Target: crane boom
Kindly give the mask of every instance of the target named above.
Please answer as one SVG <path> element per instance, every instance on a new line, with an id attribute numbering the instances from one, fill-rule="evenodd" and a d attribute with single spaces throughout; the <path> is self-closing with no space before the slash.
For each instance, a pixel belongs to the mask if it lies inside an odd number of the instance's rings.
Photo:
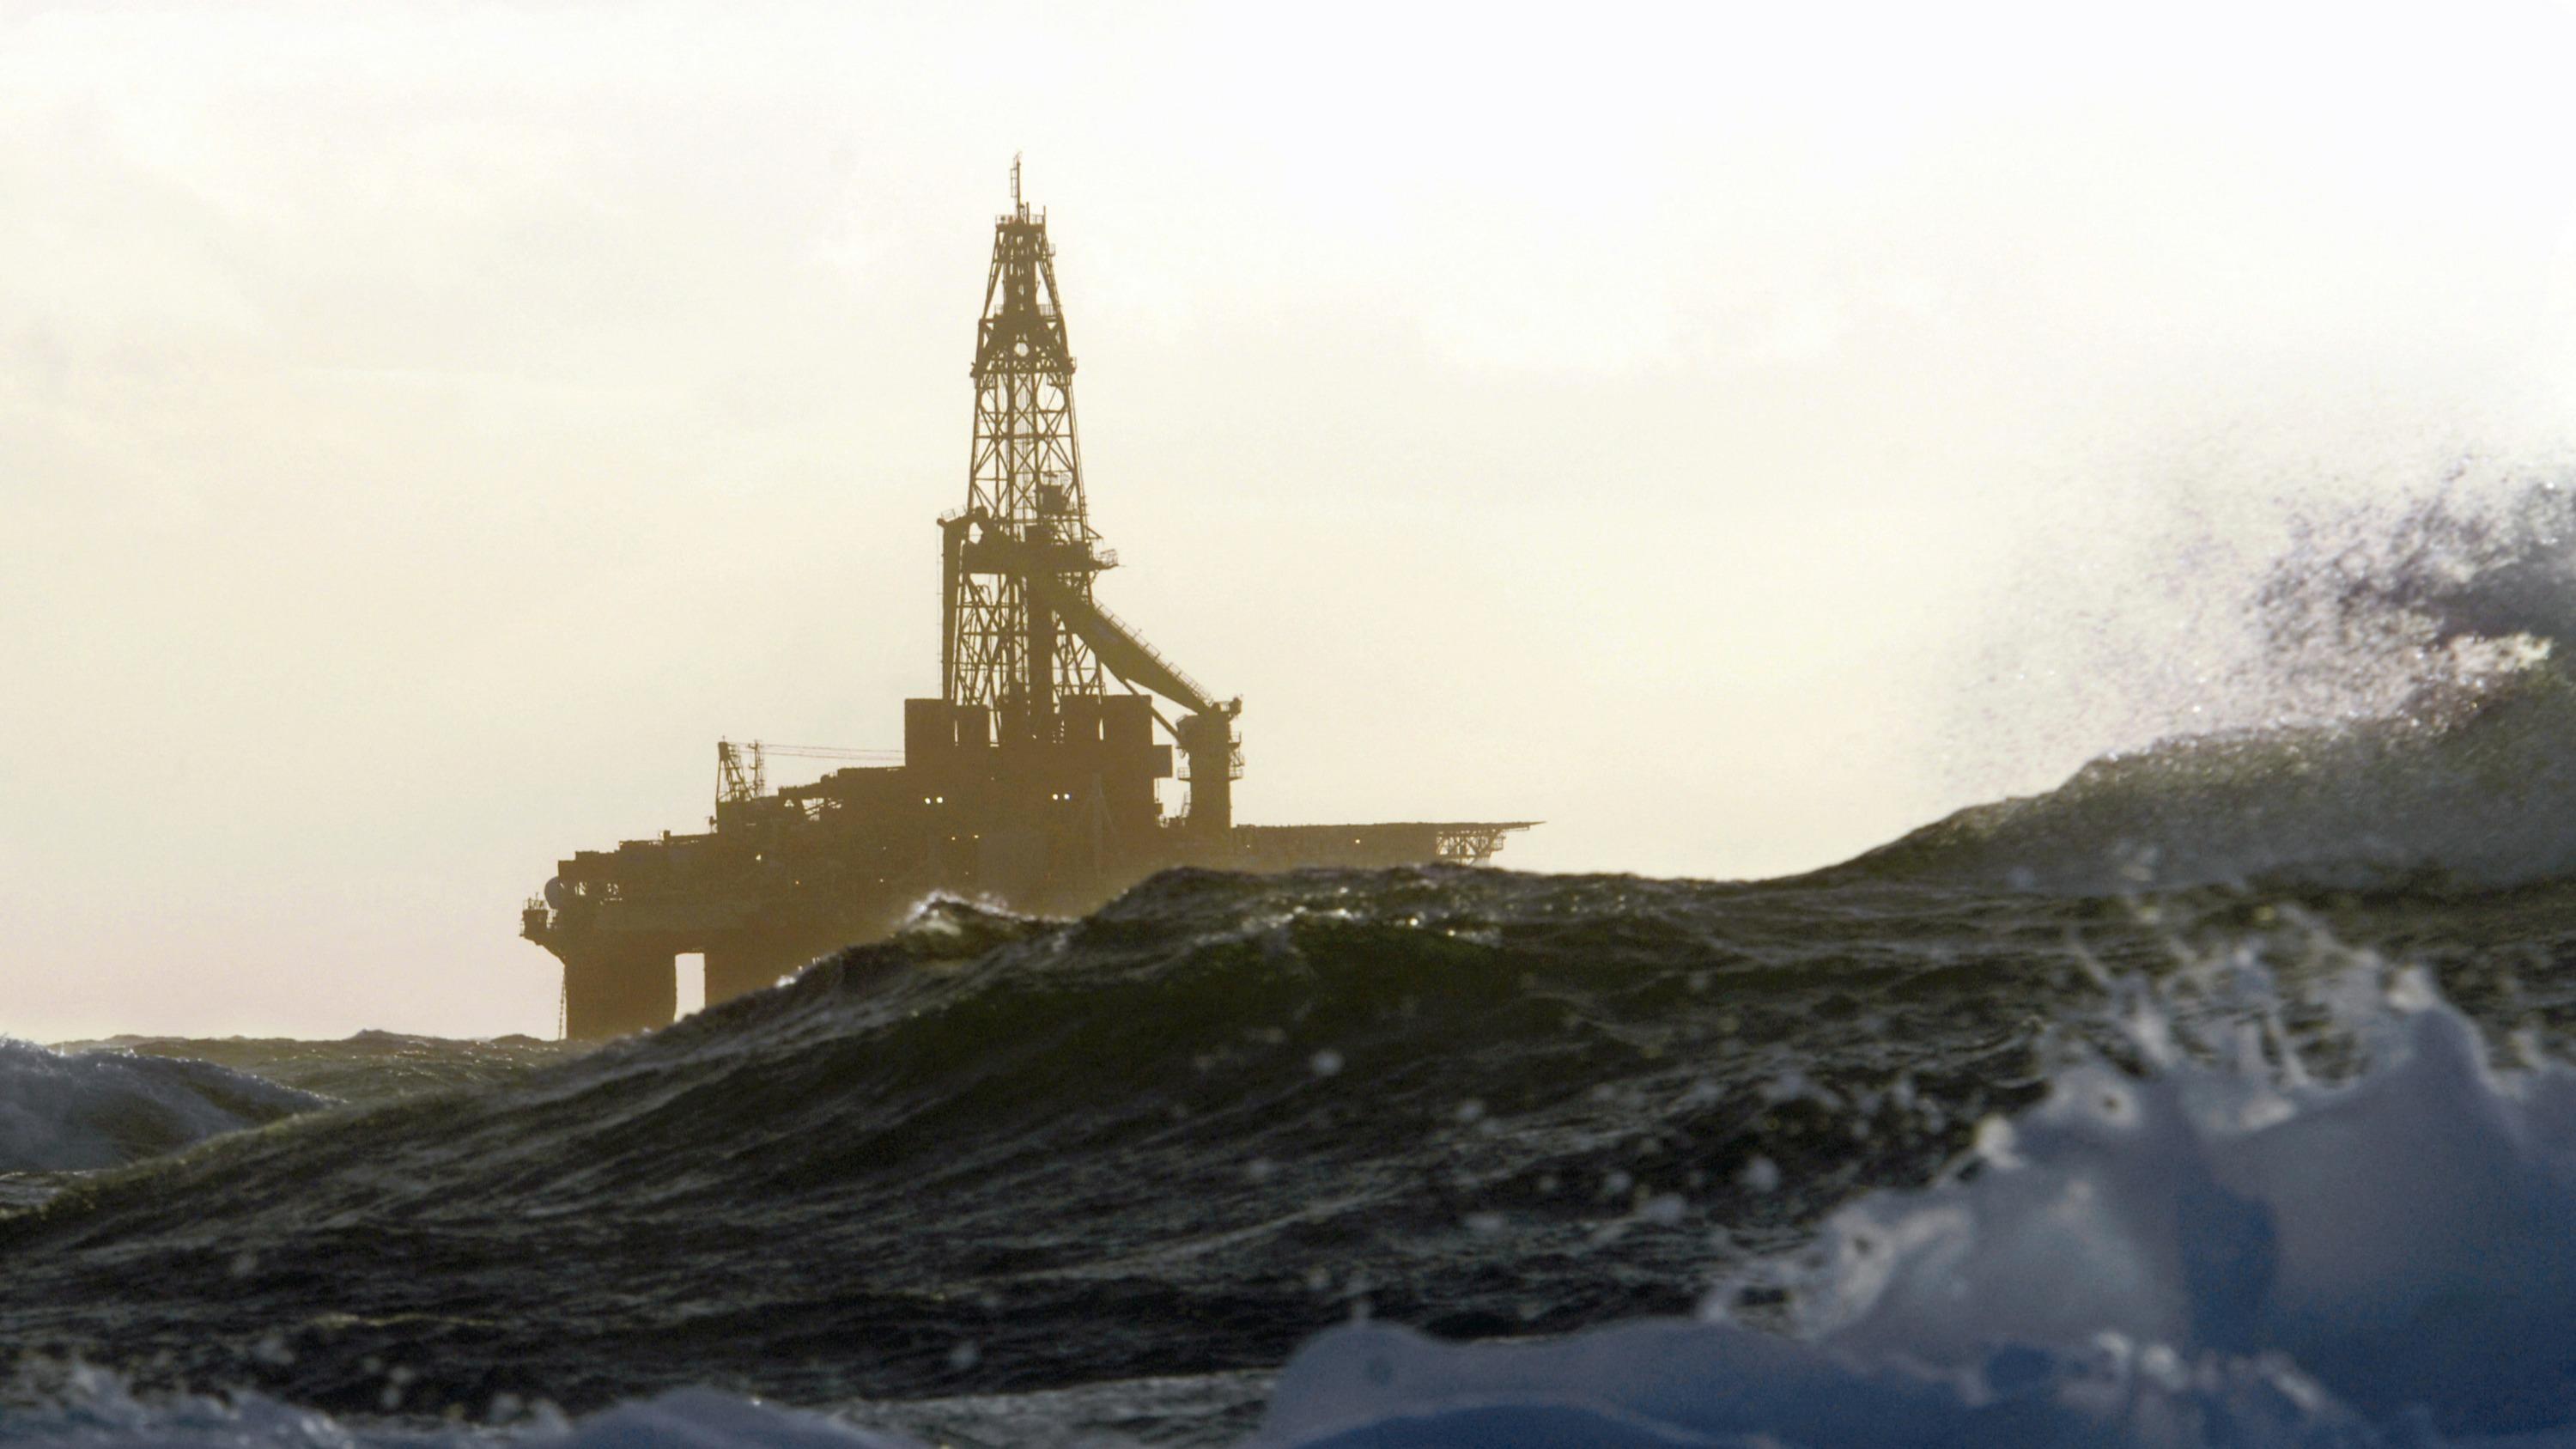
<path id="1" fill-rule="evenodd" d="M 1028 575 L 1028 584 L 1095 653 L 1102 663 L 1122 680 L 1157 693 L 1195 713 L 1217 712 L 1220 708 L 1199 686 L 1121 621 L 1093 600 L 1047 575 Z"/>
<path id="2" fill-rule="evenodd" d="M 1047 559 L 994 524 L 981 510 L 971 510 L 947 522 L 947 527 L 974 532 L 962 548 L 962 565 L 968 572 L 1010 575 L 1091 649 L 1102 664 L 1127 683 L 1152 691 L 1196 714 L 1233 714 L 1240 706 L 1220 703 L 1122 621 L 1073 584 Z"/>

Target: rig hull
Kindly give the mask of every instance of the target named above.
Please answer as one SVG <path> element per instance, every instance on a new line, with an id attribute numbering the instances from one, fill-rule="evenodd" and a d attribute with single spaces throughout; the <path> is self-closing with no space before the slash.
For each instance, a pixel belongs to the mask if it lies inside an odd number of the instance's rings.
<path id="1" fill-rule="evenodd" d="M 924 898 L 944 893 L 1049 916 L 1085 913 L 1156 871 L 1181 866 L 1269 871 L 1321 866 L 1384 867 L 1435 861 L 1481 864 L 1521 822 L 1266 826 L 1220 824 L 1202 813 L 1164 819 L 1154 787 L 1173 773 L 1173 750 L 1153 740 L 1149 702 L 1138 694 L 1071 703 L 1053 741 L 992 743 L 982 711 L 931 700 L 907 701 L 906 762 L 897 766 L 839 769 L 812 785 L 720 797 L 712 832 L 635 840 L 562 860 L 544 895 L 522 912 L 522 932 L 563 964 L 563 1030 L 575 1040 L 611 1037 L 668 1024 L 677 1010 L 677 957 L 702 954 L 709 1004 L 770 985 L 821 954 L 886 935 Z"/>

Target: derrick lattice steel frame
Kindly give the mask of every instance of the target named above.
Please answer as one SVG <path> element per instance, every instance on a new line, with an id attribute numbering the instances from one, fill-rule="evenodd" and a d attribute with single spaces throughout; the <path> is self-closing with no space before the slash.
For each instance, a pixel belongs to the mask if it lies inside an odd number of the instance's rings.
<path id="1" fill-rule="evenodd" d="M 1012 211 L 999 216 L 972 374 L 977 387 L 967 509 L 988 530 L 1061 567 L 1049 569 L 1057 584 L 1090 600 L 1093 574 L 1111 563 L 1088 519 L 1072 393 L 1072 360 L 1044 217 L 1019 198 L 1015 163 Z M 949 704 L 990 707 L 1006 734 L 1051 738 L 1060 698 L 1104 693 L 1103 669 L 1092 649 L 1059 623 L 1016 575 L 957 568 L 946 581 L 942 690 Z"/>

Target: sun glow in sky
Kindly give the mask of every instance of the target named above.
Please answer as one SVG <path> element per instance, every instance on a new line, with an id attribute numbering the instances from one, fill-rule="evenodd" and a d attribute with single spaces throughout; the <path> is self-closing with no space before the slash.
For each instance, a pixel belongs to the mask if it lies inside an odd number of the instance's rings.
<path id="1" fill-rule="evenodd" d="M 1504 857 L 1525 868 L 1741 876 L 1825 864 L 1972 800 L 2044 786 L 2092 753 L 2190 723 L 2193 595 L 2233 586 L 2158 551 L 2179 533 L 2258 539 L 2286 499 L 2418 488 L 2454 458 L 2558 460 L 2576 416 L 2576 162 L 2566 98 L 2576 21 L 2569 6 L 1885 5 L 1406 9 L 1400 6 L 0 5 L 0 1031 L 21 1035 L 550 1031 L 557 977 L 514 918 L 560 854 L 701 819 L 718 735 L 890 745 L 903 696 L 936 691 L 936 514 L 963 499 L 973 317 L 1014 151 L 1061 249 L 1094 518 L 1126 561 L 1101 595 L 1200 679 L 1246 699 L 1242 819 L 1545 818 Z"/>

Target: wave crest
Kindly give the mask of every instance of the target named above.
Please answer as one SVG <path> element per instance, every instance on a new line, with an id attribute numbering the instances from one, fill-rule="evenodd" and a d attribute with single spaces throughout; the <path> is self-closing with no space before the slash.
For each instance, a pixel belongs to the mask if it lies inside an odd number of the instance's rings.
<path id="1" fill-rule="evenodd" d="M 147 1056 L 119 1051 L 65 1053 L 12 1038 L 0 1038 L 0 1173 L 107 1169 L 180 1148 L 206 1138 L 331 1105 L 330 1099 L 200 1061 Z"/>

